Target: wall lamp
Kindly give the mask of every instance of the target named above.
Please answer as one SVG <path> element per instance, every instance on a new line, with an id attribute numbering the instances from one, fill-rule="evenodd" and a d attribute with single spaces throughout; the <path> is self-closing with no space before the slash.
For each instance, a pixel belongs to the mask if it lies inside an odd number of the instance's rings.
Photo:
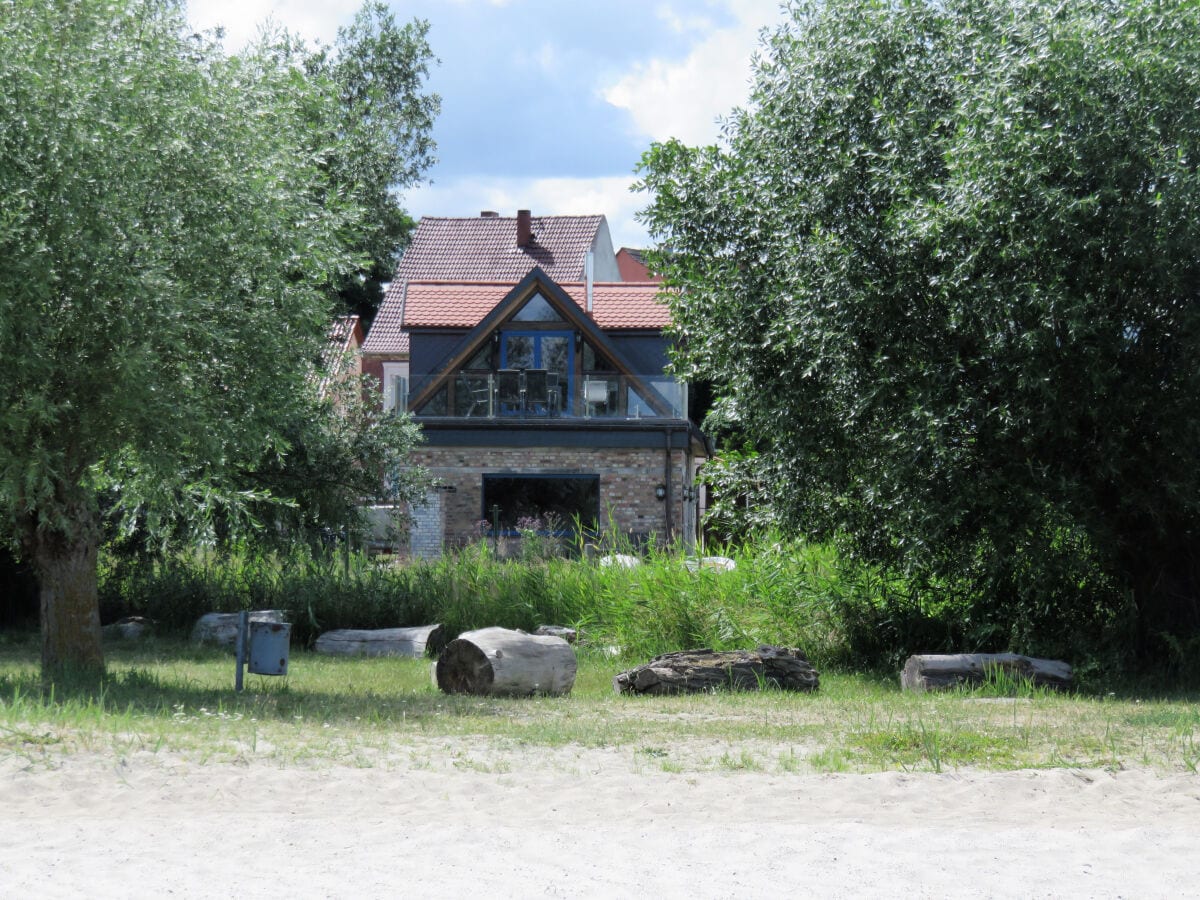
<path id="1" fill-rule="evenodd" d="M 654 493 L 656 498 L 660 501 L 665 501 L 667 494 L 667 489 L 664 484 L 660 484 L 655 487 Z"/>

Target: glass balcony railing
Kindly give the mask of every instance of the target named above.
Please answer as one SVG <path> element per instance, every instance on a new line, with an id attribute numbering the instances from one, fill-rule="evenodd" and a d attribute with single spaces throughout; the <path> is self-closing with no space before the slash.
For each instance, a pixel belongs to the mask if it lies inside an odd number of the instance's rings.
<path id="1" fill-rule="evenodd" d="M 599 419 L 616 420 L 659 419 L 687 419 L 687 386 L 659 373 L 638 378 L 606 374 L 589 374 L 568 378 L 541 369 L 501 370 L 490 371 L 465 371 L 424 399 L 413 412 L 418 417 L 511 420 Z M 420 399 L 422 385 L 432 384 L 433 378 L 413 379 L 414 395 Z"/>

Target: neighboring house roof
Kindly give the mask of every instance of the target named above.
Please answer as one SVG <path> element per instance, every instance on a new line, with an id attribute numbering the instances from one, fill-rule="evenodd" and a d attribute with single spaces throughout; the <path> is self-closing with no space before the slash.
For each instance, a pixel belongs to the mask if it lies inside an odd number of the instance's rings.
<path id="1" fill-rule="evenodd" d="M 645 259 L 645 250 L 621 247 L 616 254 L 616 261 L 623 281 L 636 282 L 663 281 L 662 276 L 651 273 Z"/>
<path id="2" fill-rule="evenodd" d="M 407 328 L 474 328 L 512 291 L 517 281 L 418 281 L 408 283 L 406 291 L 388 292 L 364 349 L 368 352 L 391 352 L 401 334 L 407 342 Z M 593 305 L 592 318 L 600 328 L 611 330 L 660 330 L 669 324 L 669 310 L 658 294 L 662 287 L 655 283 L 598 283 L 593 286 Z M 587 290 L 584 282 L 557 284 L 584 311 L 587 305 Z M 376 335 L 382 321 L 385 329 Z"/>
<path id="3" fill-rule="evenodd" d="M 330 327 L 328 341 L 322 353 L 318 390 L 322 395 L 326 392 L 333 381 L 345 374 L 351 367 L 351 354 L 358 350 L 363 342 L 363 333 L 360 317 L 356 315 L 350 315 L 335 318 Z"/>
<path id="4" fill-rule="evenodd" d="M 605 222 L 604 215 L 526 217 L 532 237 L 524 247 L 519 245 L 519 217 L 482 216 L 467 218 L 422 217 L 401 259 L 396 281 L 440 279 L 517 282 L 536 266 L 556 281 L 574 281 L 584 278 L 584 263 L 587 252 L 592 249 Z"/>
<path id="5" fill-rule="evenodd" d="M 404 329 L 404 322 L 406 283 L 393 280 L 387 291 L 362 348 L 363 352 L 371 354 L 404 355 L 410 353 L 410 336 Z"/>

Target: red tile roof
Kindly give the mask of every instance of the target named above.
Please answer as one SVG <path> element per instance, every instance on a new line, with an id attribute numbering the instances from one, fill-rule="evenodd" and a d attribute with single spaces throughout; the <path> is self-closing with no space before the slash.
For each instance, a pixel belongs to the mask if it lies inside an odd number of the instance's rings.
<path id="1" fill-rule="evenodd" d="M 401 259 L 396 282 L 439 279 L 470 281 L 518 281 L 538 265 L 556 282 L 583 278 L 585 256 L 595 240 L 604 219 L 603 215 L 531 217 L 534 241 L 525 248 L 517 247 L 517 219 L 497 216 L 458 218 L 423 217 Z"/>
<path id="2" fill-rule="evenodd" d="M 409 350 L 409 329 L 422 327 L 472 328 L 479 324 L 514 287 L 512 282 L 417 281 L 409 283 L 405 292 L 393 282 L 363 348 L 368 353 L 403 353 Z M 669 310 L 659 296 L 661 285 L 654 283 L 596 283 L 593 288 L 593 320 L 603 330 L 660 330 L 670 323 Z M 586 286 L 582 283 L 567 283 L 558 285 L 582 309 L 586 309 Z"/>
<path id="3" fill-rule="evenodd" d="M 593 298 L 593 318 L 602 329 L 662 329 L 670 324 L 669 309 L 660 296 L 661 284 L 654 282 L 624 282 L 620 283 L 598 283 L 594 285 Z M 581 307 L 586 304 L 586 290 L 584 284 L 563 286 Z"/>
<path id="4" fill-rule="evenodd" d="M 512 282 L 414 282 L 409 284 L 404 314 L 405 327 L 444 327 L 471 328 L 478 324 L 515 286 Z"/>

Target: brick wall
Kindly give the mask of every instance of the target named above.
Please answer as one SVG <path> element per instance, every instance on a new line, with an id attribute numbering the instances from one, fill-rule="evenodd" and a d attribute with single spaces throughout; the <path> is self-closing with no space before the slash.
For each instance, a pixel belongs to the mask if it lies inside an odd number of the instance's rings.
<path id="1" fill-rule="evenodd" d="M 412 461 L 428 468 L 443 484 L 454 488 L 453 493 L 443 493 L 447 543 L 460 544 L 478 536 L 478 523 L 482 516 L 482 476 L 486 474 L 575 474 L 599 476 L 601 522 L 603 526 L 611 514 L 613 525 L 622 533 L 642 536 L 654 533 L 661 541 L 666 531 L 666 503 L 655 498 L 655 487 L 665 482 L 663 449 L 425 447 L 413 451 Z M 686 453 L 681 449 L 671 453 L 672 519 L 675 536 L 679 535 L 683 520 L 682 487 L 686 473 Z"/>
<path id="2" fill-rule="evenodd" d="M 409 549 L 410 555 L 417 558 L 433 559 L 441 556 L 446 530 L 445 492 L 436 489 L 427 491 L 423 503 L 415 504 L 411 511 L 412 523 L 410 532 Z"/>

